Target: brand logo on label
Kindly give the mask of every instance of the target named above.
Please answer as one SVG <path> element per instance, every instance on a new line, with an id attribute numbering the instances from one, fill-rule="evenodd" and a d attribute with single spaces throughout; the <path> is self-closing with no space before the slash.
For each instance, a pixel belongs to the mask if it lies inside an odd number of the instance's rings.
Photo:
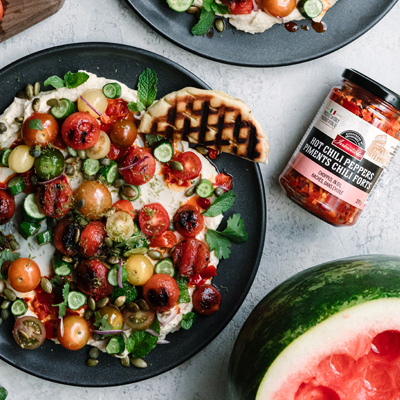
<path id="1" fill-rule="evenodd" d="M 382 165 L 388 165 L 390 161 L 390 154 L 386 149 L 387 137 L 384 133 L 380 135 L 376 136 L 373 141 L 369 146 L 367 150 L 367 153 L 370 158 L 375 161 Z"/>
<path id="2" fill-rule="evenodd" d="M 335 146 L 360 161 L 362 160 L 366 152 L 365 149 L 365 142 L 362 136 L 358 133 L 354 131 L 346 131 L 337 136 L 332 143 Z"/>

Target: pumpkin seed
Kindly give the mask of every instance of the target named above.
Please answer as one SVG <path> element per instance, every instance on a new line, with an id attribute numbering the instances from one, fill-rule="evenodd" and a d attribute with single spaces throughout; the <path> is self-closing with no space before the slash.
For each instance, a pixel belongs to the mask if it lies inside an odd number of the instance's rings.
<path id="1" fill-rule="evenodd" d="M 187 197 L 191 197 L 194 193 L 196 188 L 196 185 L 193 185 L 187 189 L 185 193 L 186 198 Z"/>
<path id="2" fill-rule="evenodd" d="M 219 19 L 216 19 L 214 24 L 216 29 L 217 29 L 218 32 L 223 32 L 225 28 L 225 23 L 222 19 L 218 18 Z"/>
<path id="3" fill-rule="evenodd" d="M 67 164 L 65 168 L 65 173 L 69 176 L 73 176 L 75 173 L 75 169 L 73 165 L 69 164 Z"/>
<path id="4" fill-rule="evenodd" d="M 174 170 L 179 171 L 183 171 L 183 166 L 180 162 L 176 161 L 172 161 L 170 165 L 170 167 Z"/>
<path id="5" fill-rule="evenodd" d="M 80 238 L 80 233 L 81 235 L 80 229 L 77 229 L 75 232 L 75 238 L 74 236 L 75 243 L 78 243 Z"/>
<path id="6" fill-rule="evenodd" d="M 113 242 L 111 238 L 107 237 L 104 239 L 104 243 L 105 243 L 107 247 L 111 248 L 113 246 Z"/>
<path id="7" fill-rule="evenodd" d="M 53 290 L 51 282 L 47 278 L 43 277 L 42 279 L 41 277 L 41 286 L 44 292 L 49 293 L 49 294 L 52 293 L 52 289 Z"/>
<path id="8" fill-rule="evenodd" d="M 197 9 L 199 8 L 195 6 L 191 6 L 186 12 L 189 14 L 193 14 L 192 15 L 197 13 L 199 9 Z"/>
<path id="9" fill-rule="evenodd" d="M 33 86 L 30 84 L 28 84 L 25 89 L 25 94 L 29 101 L 30 100 L 33 98 L 34 90 Z"/>
<path id="10" fill-rule="evenodd" d="M 214 190 L 214 192 L 215 196 L 219 197 L 221 196 L 225 193 L 224 189 L 220 187 L 216 187 Z"/>
<path id="11" fill-rule="evenodd" d="M 140 299 L 136 302 L 142 310 L 147 311 L 149 310 L 149 307 L 147 303 L 144 299 Z"/>
<path id="12" fill-rule="evenodd" d="M 7 309 L 3 309 L 0 314 L 0 318 L 3 320 L 6 320 L 10 315 L 10 311 Z"/>
<path id="13" fill-rule="evenodd" d="M 7 299 L 11 301 L 15 301 L 17 297 L 14 291 L 8 288 L 4 289 L 4 294 L 7 298 Z"/>
<path id="14" fill-rule="evenodd" d="M 84 150 L 78 150 L 78 152 L 77 153 L 79 158 L 83 160 L 86 159 L 86 151 Z"/>
<path id="15" fill-rule="evenodd" d="M 107 261 L 111 264 L 116 265 L 114 264 L 119 264 L 119 260 L 120 260 L 119 258 L 115 256 L 111 256 Z"/>
<path id="16" fill-rule="evenodd" d="M 94 299 L 91 297 L 89 297 L 88 302 L 88 306 L 90 310 L 95 311 L 96 307 L 96 303 Z"/>
<path id="17" fill-rule="evenodd" d="M 19 124 L 23 122 L 24 120 L 24 118 L 22 117 L 15 117 L 14 122 L 18 123 Z"/>
<path id="18" fill-rule="evenodd" d="M 208 155 L 208 149 L 206 147 L 202 146 L 196 146 L 195 150 L 196 149 L 200 154 L 207 156 L 205 155 Z"/>
<path id="19" fill-rule="evenodd" d="M 33 111 L 39 111 L 40 107 L 40 100 L 39 98 L 35 98 L 32 102 L 32 107 Z"/>
<path id="20" fill-rule="evenodd" d="M 12 239 L 9 244 L 10 244 L 11 249 L 15 251 L 20 249 L 20 245 L 19 244 L 16 240 Z"/>
<path id="21" fill-rule="evenodd" d="M 147 368 L 147 364 L 143 359 L 139 358 L 132 358 L 130 361 L 132 365 L 133 365 L 138 368 Z"/>
<path id="22" fill-rule="evenodd" d="M 61 104 L 59 99 L 58 99 L 52 98 L 54 99 L 49 99 L 46 103 L 48 106 L 53 107 L 59 107 L 60 105 Z"/>
<path id="23" fill-rule="evenodd" d="M 151 259 L 156 260 L 162 259 L 161 258 L 162 256 L 161 252 L 160 252 L 156 250 L 152 250 L 147 253 L 147 254 Z"/>
<path id="24" fill-rule="evenodd" d="M 67 263 L 72 263 L 73 261 L 73 259 L 72 258 L 67 256 L 63 256 L 62 259 L 64 261 Z"/>
<path id="25" fill-rule="evenodd" d="M 10 266 L 12 263 L 12 261 L 10 260 L 8 260 L 4 262 L 1 267 L 1 271 L 0 269 L 2 275 L 6 275 L 8 274 L 8 270 Z"/>
<path id="26" fill-rule="evenodd" d="M 121 358 L 121 364 L 126 367 L 129 367 L 130 365 L 130 361 L 129 356 L 124 356 L 126 357 Z"/>
<path id="27" fill-rule="evenodd" d="M 106 306 L 109 301 L 109 298 L 107 297 L 106 297 L 99 299 L 96 303 L 96 308 L 98 308 L 98 309 L 103 307 Z"/>
<path id="28" fill-rule="evenodd" d="M 110 159 L 106 157 L 107 158 L 103 158 L 101 161 L 101 164 L 104 166 L 109 166 L 111 161 Z"/>
<path id="29" fill-rule="evenodd" d="M 114 302 L 114 305 L 118 307 L 120 307 L 124 304 L 126 300 L 126 296 L 119 296 L 119 298 L 118 296 Z"/>
<path id="30" fill-rule="evenodd" d="M 123 189 L 123 193 L 126 197 L 130 198 L 134 198 L 137 194 L 137 190 L 136 190 L 130 186 L 124 186 Z"/>
<path id="31" fill-rule="evenodd" d="M 5 299 L 2 303 L 0 307 L 2 310 L 7 309 L 9 308 L 12 302 L 9 300 Z"/>
<path id="32" fill-rule="evenodd" d="M 69 158 L 65 159 L 65 163 L 70 164 L 71 164 L 76 161 L 75 157 L 67 157 Z"/>
<path id="33" fill-rule="evenodd" d="M 125 183 L 126 182 L 122 179 L 119 178 L 115 180 L 113 185 L 117 188 L 118 188 L 122 187 Z"/>
<path id="34" fill-rule="evenodd" d="M 94 347 L 92 347 L 89 352 L 89 355 L 91 359 L 96 359 L 98 358 L 100 353 L 98 348 Z"/>
<path id="35" fill-rule="evenodd" d="M 135 313 L 136 312 L 140 310 L 140 307 L 134 302 L 132 302 L 128 304 L 128 307 L 130 311 Z"/>
<path id="36" fill-rule="evenodd" d="M 40 93 L 40 89 L 41 87 L 39 82 L 36 82 L 34 85 L 33 89 L 34 95 L 35 96 L 36 96 Z"/>
<path id="37" fill-rule="evenodd" d="M 23 91 L 18 91 L 16 95 L 16 97 L 23 99 L 26 99 L 27 98 L 25 92 Z"/>
<path id="38" fill-rule="evenodd" d="M 84 318 L 85 320 L 89 320 L 93 315 L 93 311 L 89 309 L 86 309 L 84 314 Z M 94 358 L 96 358 L 95 356 Z"/>
<path id="39" fill-rule="evenodd" d="M 7 126 L 4 124 L 6 123 L 0 122 L 0 134 L 1 134 L 7 131 Z"/>
<path id="40" fill-rule="evenodd" d="M 86 366 L 91 367 L 95 366 L 100 362 L 96 359 L 88 359 L 85 364 Z"/>

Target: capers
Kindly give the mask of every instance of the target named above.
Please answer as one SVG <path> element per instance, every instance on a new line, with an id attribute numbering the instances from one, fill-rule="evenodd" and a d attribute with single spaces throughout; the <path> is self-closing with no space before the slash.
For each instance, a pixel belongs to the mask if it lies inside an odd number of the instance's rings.
<path id="1" fill-rule="evenodd" d="M 73 176 L 75 173 L 75 169 L 73 165 L 69 164 L 67 164 L 65 168 L 65 173 L 69 176 Z"/>
<path id="2" fill-rule="evenodd" d="M 162 256 L 161 252 L 160 252 L 156 250 L 152 250 L 147 253 L 147 254 L 151 259 L 156 260 L 162 259 L 161 258 Z"/>
<path id="3" fill-rule="evenodd" d="M 122 357 L 121 360 L 121 364 L 126 367 L 129 367 L 130 365 L 130 361 L 129 356 L 124 356 L 126 357 Z"/>
<path id="4" fill-rule="evenodd" d="M 92 347 L 89 352 L 89 357 L 92 359 L 96 359 L 98 358 L 100 353 L 98 348 L 94 347 Z"/>
<path id="5" fill-rule="evenodd" d="M 122 187 L 125 183 L 126 182 L 122 179 L 119 178 L 115 180 L 113 184 L 116 188 L 118 188 Z"/>
<path id="6" fill-rule="evenodd" d="M 98 309 L 103 307 L 106 306 L 109 301 L 109 298 L 107 297 L 103 297 L 105 298 L 100 298 L 96 303 L 96 308 L 98 308 Z"/>
<path id="7" fill-rule="evenodd" d="M 17 297 L 14 291 L 8 288 L 7 288 L 4 290 L 4 294 L 8 300 L 13 301 L 15 301 Z"/>
<path id="8" fill-rule="evenodd" d="M 5 299 L 2 303 L 0 307 L 2 310 L 7 309 L 9 308 L 12 302 L 9 300 Z"/>
<path id="9" fill-rule="evenodd" d="M 193 15 L 194 14 L 196 14 L 198 10 L 198 7 L 194 6 L 191 6 L 186 12 Z"/>
<path id="10" fill-rule="evenodd" d="M 43 277 L 41 279 L 41 288 L 42 288 L 44 292 L 49 293 L 49 294 L 52 293 L 52 289 L 53 290 L 51 282 L 47 279 L 47 278 Z"/>
<path id="11" fill-rule="evenodd" d="M 137 190 L 136 190 L 130 186 L 124 186 L 123 189 L 123 194 L 127 197 L 132 198 L 136 197 L 137 193 Z"/>
<path id="12" fill-rule="evenodd" d="M 85 364 L 86 366 L 91 367 L 95 366 L 100 362 L 96 359 L 88 359 Z"/>
<path id="13" fill-rule="evenodd" d="M 80 159 L 86 159 L 86 151 L 84 150 L 79 150 L 78 149 L 77 154 Z"/>
<path id="14" fill-rule="evenodd" d="M 119 296 L 119 298 L 118 296 L 114 302 L 114 305 L 118 307 L 120 307 L 124 304 L 126 300 L 126 296 Z"/>
<path id="15" fill-rule="evenodd" d="M 42 153 L 41 150 L 40 146 L 34 146 L 36 147 L 31 147 L 29 150 L 29 155 L 35 158 L 39 157 L 41 154 Z"/>
<path id="16" fill-rule="evenodd" d="M 10 315 L 10 311 L 7 309 L 3 309 L 0 314 L 0 318 L 4 320 L 6 320 Z"/>
<path id="17" fill-rule="evenodd" d="M 216 19 L 214 23 L 215 27 L 218 32 L 223 32 L 225 28 L 225 23 L 222 19 L 218 18 L 219 19 Z"/>
<path id="18" fill-rule="evenodd" d="M 219 197 L 223 195 L 225 192 L 223 188 L 221 187 L 216 187 L 214 190 L 214 192 L 215 196 Z"/>
<path id="19" fill-rule="evenodd" d="M 105 166 L 109 166 L 111 161 L 107 156 L 105 159 L 104 157 L 101 161 L 101 165 Z"/>
<path id="20" fill-rule="evenodd" d="M 20 116 L 21 117 L 16 117 L 14 118 L 14 122 L 18 124 L 22 124 L 22 123 L 24 120 L 24 118 Z"/>
<path id="21" fill-rule="evenodd" d="M 89 297 L 87 302 L 88 304 L 88 308 L 93 311 L 95 311 L 96 307 L 96 303 L 94 299 L 91 297 Z"/>
<path id="22" fill-rule="evenodd" d="M 89 309 L 86 309 L 84 315 L 84 319 L 86 320 L 90 320 L 90 319 L 93 315 L 93 311 Z"/>
<path id="23" fill-rule="evenodd" d="M 7 127 L 5 123 L 1 122 L 0 123 L 0 134 L 5 133 L 7 131 Z"/>
<path id="24" fill-rule="evenodd" d="M 31 180 L 32 185 L 35 186 L 37 185 L 39 180 L 37 176 L 38 175 L 32 175 L 30 180 Z"/>
<path id="25" fill-rule="evenodd" d="M 16 97 L 23 99 L 26 99 L 27 98 L 25 92 L 23 91 L 19 91 L 16 93 Z"/>
<path id="26" fill-rule="evenodd" d="M 201 154 L 205 156 L 208 155 L 208 149 L 206 147 L 202 146 L 196 146 L 195 149 Z"/>
<path id="27" fill-rule="evenodd" d="M 128 307 L 130 311 L 135 313 L 140 310 L 140 308 L 137 303 L 133 302 L 132 302 L 128 304 Z"/>
<path id="28" fill-rule="evenodd" d="M 132 358 L 130 361 L 132 365 L 133 365 L 138 368 L 147 368 L 147 364 L 143 359 L 139 358 Z"/>
<path id="29" fill-rule="evenodd" d="M 40 93 L 40 89 L 41 87 L 39 82 L 36 82 L 33 87 L 33 92 L 35 97 L 36 96 Z"/>
<path id="30" fill-rule="evenodd" d="M 187 197 L 190 197 L 195 193 L 196 185 L 193 185 L 187 189 L 185 193 L 186 198 Z"/>
<path id="31" fill-rule="evenodd" d="M 174 170 L 179 171 L 183 171 L 184 167 L 183 166 L 180 162 L 176 161 L 173 161 L 170 163 L 170 167 Z"/>
<path id="32" fill-rule="evenodd" d="M 64 261 L 67 263 L 72 263 L 73 261 L 73 259 L 71 257 L 67 256 L 63 256 L 62 259 Z"/>
<path id="33" fill-rule="evenodd" d="M 104 242 L 105 243 L 107 247 L 111 248 L 113 246 L 113 242 L 111 238 L 107 237 L 105 237 Z"/>
<path id="34" fill-rule="evenodd" d="M 69 158 L 65 159 L 65 163 L 67 164 L 71 164 L 76 161 L 76 158 L 74 157 L 67 157 Z"/>
<path id="35" fill-rule="evenodd" d="M 34 93 L 34 89 L 32 85 L 30 84 L 28 84 L 25 89 L 25 94 L 29 101 L 30 100 L 33 98 Z"/>
<path id="36" fill-rule="evenodd" d="M 12 261 L 10 260 L 8 260 L 4 262 L 1 267 L 1 271 L 0 269 L 2 275 L 6 276 L 8 273 L 9 268 L 12 263 Z"/>
<path id="37" fill-rule="evenodd" d="M 48 106 L 53 107 L 59 107 L 60 105 L 61 104 L 59 99 L 58 99 L 52 98 L 54 99 L 49 99 L 46 103 Z"/>
<path id="38" fill-rule="evenodd" d="M 40 98 L 35 98 L 32 102 L 32 107 L 33 111 L 39 111 L 40 107 Z"/>
<path id="39" fill-rule="evenodd" d="M 12 250 L 15 251 L 20 249 L 20 245 L 19 244 L 16 240 L 12 239 L 9 243 Z"/>
<path id="40" fill-rule="evenodd" d="M 140 299 L 136 301 L 136 302 L 142 310 L 147 311 L 150 309 L 147 303 L 144 299 Z"/>
<path id="41" fill-rule="evenodd" d="M 79 209 L 83 208 L 84 206 L 85 208 L 86 203 L 85 199 L 79 199 L 76 204 L 76 207 Z"/>

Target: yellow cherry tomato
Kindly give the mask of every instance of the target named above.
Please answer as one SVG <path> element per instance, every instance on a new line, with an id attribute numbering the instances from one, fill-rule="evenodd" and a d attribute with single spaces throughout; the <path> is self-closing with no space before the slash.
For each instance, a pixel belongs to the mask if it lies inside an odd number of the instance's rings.
<path id="1" fill-rule="evenodd" d="M 107 99 L 104 95 L 101 90 L 97 89 L 89 89 L 81 95 L 78 99 L 77 107 L 80 112 L 87 112 L 94 117 L 97 118 L 106 111 L 108 104 Z M 92 107 L 100 114 L 98 114 L 91 108 Z M 86 103 L 90 104 L 91 107 L 90 108 Z M 85 100 L 83 102 L 82 98 Z"/>
<path id="2" fill-rule="evenodd" d="M 154 268 L 152 263 L 149 258 L 143 255 L 139 254 L 135 254 L 128 258 L 125 264 L 126 269 L 128 273 L 128 281 L 133 285 L 137 286 L 141 286 L 145 284 L 150 278 L 154 272 Z"/>
<path id="3" fill-rule="evenodd" d="M 29 153 L 30 146 L 25 145 L 21 145 L 14 148 L 10 155 L 8 159 L 9 167 L 12 170 L 17 173 L 21 173 L 26 172 L 32 168 L 35 160 Z"/>
<path id="4" fill-rule="evenodd" d="M 101 131 L 100 132 L 100 136 L 98 140 L 94 146 L 90 148 L 86 149 L 86 154 L 89 158 L 94 159 L 100 159 L 106 157 L 110 151 L 111 142 L 109 137 L 105 132 Z"/>

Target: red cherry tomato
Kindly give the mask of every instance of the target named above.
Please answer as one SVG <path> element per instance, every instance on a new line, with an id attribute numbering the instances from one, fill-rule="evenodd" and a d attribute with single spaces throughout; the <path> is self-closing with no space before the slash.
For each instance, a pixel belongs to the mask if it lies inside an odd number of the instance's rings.
<path id="1" fill-rule="evenodd" d="M 152 239 L 150 243 L 150 247 L 155 247 L 172 248 L 176 245 L 177 241 L 176 235 L 171 231 L 165 231 L 164 233 Z"/>
<path id="2" fill-rule="evenodd" d="M 135 120 L 132 112 L 127 107 L 128 102 L 124 100 L 120 99 L 108 99 L 108 106 L 104 114 L 100 118 L 102 125 L 102 130 L 108 132 L 110 128 L 116 121 L 123 120 L 128 120 L 133 121 Z"/>
<path id="3" fill-rule="evenodd" d="M 245 14 L 249 14 L 253 11 L 254 7 L 253 1 L 251 0 L 222 0 L 222 3 L 228 5 L 230 10 L 230 14 L 236 15 Z"/>
<path id="4" fill-rule="evenodd" d="M 33 147 L 37 145 L 41 147 L 46 147 L 49 143 L 53 143 L 58 135 L 59 127 L 57 122 L 54 117 L 50 114 L 42 112 L 35 112 L 25 120 L 22 127 L 22 137 L 26 145 Z M 42 129 L 31 128 L 31 124 L 34 122 L 41 124 Z"/>
<path id="5" fill-rule="evenodd" d="M 78 350 L 84 347 L 87 343 L 90 338 L 90 330 L 88 325 L 84 318 L 76 315 L 70 315 L 72 316 L 65 317 L 60 325 L 59 325 L 57 334 L 60 344 L 64 347 L 69 350 Z"/>
<path id="6" fill-rule="evenodd" d="M 167 311 L 174 307 L 179 297 L 179 288 L 175 279 L 168 275 L 160 273 L 152 276 L 145 284 L 143 288 L 143 296 L 150 308 L 156 311 L 162 312 Z"/>
<path id="7" fill-rule="evenodd" d="M 70 147 L 76 150 L 83 150 L 94 146 L 100 137 L 100 126 L 96 118 L 85 112 L 76 112 L 68 117 L 64 122 L 62 126 L 62 137 L 65 143 Z"/>
<path id="8" fill-rule="evenodd" d="M 27 317 L 18 318 L 15 323 L 13 331 L 13 335 L 18 345 L 25 349 L 36 349 L 42 345 L 46 337 L 46 331 L 44 326 L 38 318 L 30 316 L 25 316 Z"/>
<path id="9" fill-rule="evenodd" d="M 14 290 L 19 292 L 26 293 L 31 291 L 35 289 L 39 284 L 41 280 L 41 272 L 36 262 L 28 258 L 20 258 L 12 262 L 8 270 L 8 277 L 10 284 Z"/>
<path id="10" fill-rule="evenodd" d="M 211 148 L 208 148 L 208 155 L 210 159 L 216 159 L 219 154 L 219 151 L 215 149 Z"/>
<path id="11" fill-rule="evenodd" d="M 79 246 L 75 241 L 75 237 L 76 233 L 79 228 L 78 226 L 68 219 L 64 219 L 59 222 L 55 229 L 54 234 L 54 243 L 56 248 L 63 254 L 69 256 L 73 256 L 77 254 Z"/>
<path id="12" fill-rule="evenodd" d="M 110 145 L 110 150 L 108 154 L 108 158 L 111 160 L 117 160 L 123 155 L 124 151 L 123 149 L 112 143 Z"/>
<path id="13" fill-rule="evenodd" d="M 112 205 L 116 210 L 117 211 L 119 210 L 124 211 L 131 215 L 132 218 L 136 217 L 135 216 L 135 211 L 133 206 L 131 202 L 127 200 L 119 200 Z"/>
<path id="14" fill-rule="evenodd" d="M 179 179 L 184 180 L 190 180 L 198 177 L 201 171 L 202 166 L 200 158 L 193 152 L 189 151 L 177 155 L 176 161 L 180 162 L 183 166 L 183 171 L 174 171 L 175 176 Z"/>
<path id="15" fill-rule="evenodd" d="M 224 173 L 221 173 L 217 175 L 215 182 L 217 185 L 227 190 L 231 190 L 233 186 L 232 181 L 232 176 L 228 175 Z"/>
<path id="16" fill-rule="evenodd" d="M 207 267 L 210 259 L 210 252 L 208 247 L 205 243 L 194 238 L 187 238 L 179 243 L 175 248 L 173 256 L 174 266 L 179 269 L 180 274 L 186 276 L 194 274 L 199 274 L 203 272 Z"/>
<path id="17" fill-rule="evenodd" d="M 4 190 L 0 190 L 0 225 L 2 225 L 8 223 L 12 218 L 14 214 L 15 210 L 15 203 L 14 196 L 11 195 L 8 191 Z"/>
<path id="18" fill-rule="evenodd" d="M 142 232 L 149 236 L 154 237 L 158 236 L 164 233 L 168 228 L 170 220 L 168 213 L 163 206 L 159 203 L 150 203 L 142 208 L 139 214 L 139 222 Z"/>
<path id="19" fill-rule="evenodd" d="M 198 197 L 200 198 L 197 198 L 196 202 L 198 206 L 205 210 L 206 209 L 211 206 L 211 202 L 208 198 L 204 198 Z"/>
<path id="20" fill-rule="evenodd" d="M 64 177 L 50 183 L 42 186 L 38 189 L 37 196 L 37 202 L 39 210 L 46 215 L 55 218 L 61 217 L 67 214 L 71 207 L 73 200 L 73 192 L 66 178 Z"/>
<path id="21" fill-rule="evenodd" d="M 141 148 L 137 147 L 131 147 L 124 155 L 119 167 L 124 167 L 133 166 L 126 170 L 120 172 L 126 182 L 132 185 L 141 185 L 146 183 L 151 180 L 154 175 L 156 168 L 156 163 L 154 157 L 147 151 Z"/>
<path id="22" fill-rule="evenodd" d="M 80 239 L 80 253 L 88 257 L 91 257 L 100 255 L 102 251 L 101 247 L 103 243 L 106 233 L 105 228 L 103 223 L 99 221 L 92 221 L 85 227 L 81 234 Z"/>
<path id="23" fill-rule="evenodd" d="M 86 260 L 81 262 L 78 266 L 76 270 L 76 276 L 78 288 L 87 295 L 104 297 L 108 296 L 112 293 L 113 287 L 107 280 L 108 269 L 98 260 L 95 259 L 91 260 Z"/>
<path id="24" fill-rule="evenodd" d="M 200 314 L 205 315 L 210 315 L 214 313 L 219 310 L 220 305 L 221 301 L 221 296 L 217 288 L 211 285 L 205 284 L 196 289 L 193 294 L 193 306 L 194 310 Z"/>
<path id="25" fill-rule="evenodd" d="M 200 233 L 204 227 L 204 218 L 198 209 L 192 205 L 188 204 L 184 205 L 177 210 L 174 216 L 173 220 L 176 231 L 185 237 L 194 237 Z"/>

